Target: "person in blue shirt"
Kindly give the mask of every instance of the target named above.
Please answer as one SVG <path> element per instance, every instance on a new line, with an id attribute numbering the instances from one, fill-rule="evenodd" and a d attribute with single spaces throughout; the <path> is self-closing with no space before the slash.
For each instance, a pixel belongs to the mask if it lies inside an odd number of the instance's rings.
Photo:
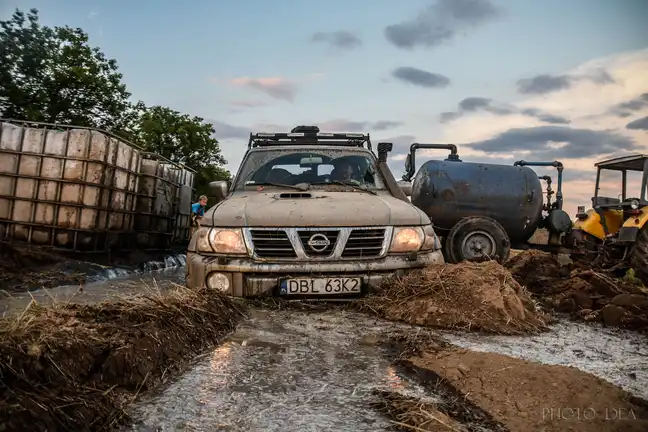
<path id="1" fill-rule="evenodd" d="M 192 204 L 191 209 L 191 214 L 192 220 L 194 225 L 198 225 L 200 220 L 204 215 L 208 199 L 205 195 L 201 195 L 198 202 Z"/>

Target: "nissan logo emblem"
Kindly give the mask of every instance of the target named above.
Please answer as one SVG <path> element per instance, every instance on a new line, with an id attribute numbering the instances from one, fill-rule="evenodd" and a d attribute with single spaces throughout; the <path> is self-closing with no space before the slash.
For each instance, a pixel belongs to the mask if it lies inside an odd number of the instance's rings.
<path id="1" fill-rule="evenodd" d="M 326 248 L 330 246 L 331 242 L 324 234 L 318 233 L 311 236 L 306 244 L 310 247 L 310 249 L 316 252 L 323 252 Z"/>

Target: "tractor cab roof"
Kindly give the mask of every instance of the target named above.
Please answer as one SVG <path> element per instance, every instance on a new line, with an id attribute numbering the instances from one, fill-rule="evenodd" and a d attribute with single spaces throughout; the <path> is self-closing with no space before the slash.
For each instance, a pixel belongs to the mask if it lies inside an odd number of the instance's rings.
<path id="1" fill-rule="evenodd" d="M 624 171 L 637 171 L 642 172 L 648 165 L 648 155 L 644 154 L 636 154 L 638 155 L 633 155 L 615 158 L 599 162 L 594 165 L 598 168 L 602 169 Z"/>

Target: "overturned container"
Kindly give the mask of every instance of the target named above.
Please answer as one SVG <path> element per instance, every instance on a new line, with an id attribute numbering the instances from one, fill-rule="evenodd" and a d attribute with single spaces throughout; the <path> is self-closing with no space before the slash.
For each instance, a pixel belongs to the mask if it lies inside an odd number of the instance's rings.
<path id="1" fill-rule="evenodd" d="M 141 152 L 136 146 L 113 134 L 96 129 L 29 122 L 0 120 L 0 238 L 73 250 L 96 251 L 127 247 L 132 236 Z"/>
<path id="2" fill-rule="evenodd" d="M 188 239 L 188 234 L 190 223 L 189 219 L 194 172 L 181 164 L 175 163 L 159 155 L 151 153 L 143 153 L 143 157 L 140 170 L 140 178 L 136 208 L 135 227 L 137 243 L 138 247 L 148 249 L 164 249 Z"/>
<path id="3" fill-rule="evenodd" d="M 192 199 L 194 192 L 195 171 L 185 166 L 180 166 L 179 181 L 179 207 L 177 213 L 173 243 L 181 245 L 188 244 L 190 239 L 190 235 L 191 219 L 190 221 Z"/>

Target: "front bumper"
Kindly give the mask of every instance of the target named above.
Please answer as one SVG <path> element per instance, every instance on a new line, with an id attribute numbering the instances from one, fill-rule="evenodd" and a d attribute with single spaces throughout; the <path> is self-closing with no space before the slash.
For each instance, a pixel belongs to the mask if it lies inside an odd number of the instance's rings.
<path id="1" fill-rule="evenodd" d="M 187 254 L 187 271 L 186 282 L 188 287 L 195 289 L 208 287 L 208 278 L 213 273 L 220 273 L 227 277 L 230 284 L 226 294 L 236 297 L 266 297 L 279 295 L 279 284 L 281 279 L 299 276 L 320 277 L 360 277 L 362 281 L 362 295 L 379 286 L 384 279 L 394 276 L 400 276 L 411 270 L 435 264 L 443 264 L 444 260 L 441 251 L 418 253 L 414 259 L 407 256 L 388 256 L 379 260 L 348 262 L 284 262 L 278 263 L 258 262 L 243 258 L 228 258 L 203 255 L 193 252 Z M 338 298 L 342 296 L 332 296 Z"/>

